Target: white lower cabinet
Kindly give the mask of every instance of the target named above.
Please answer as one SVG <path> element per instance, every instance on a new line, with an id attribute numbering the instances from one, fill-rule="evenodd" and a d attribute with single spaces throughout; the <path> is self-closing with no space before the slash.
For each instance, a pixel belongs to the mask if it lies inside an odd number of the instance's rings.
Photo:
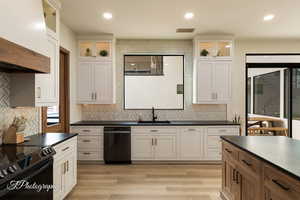
<path id="1" fill-rule="evenodd" d="M 135 128 L 132 128 L 131 142 L 132 156 L 132 161 L 145 160 L 177 160 L 177 129 L 169 129 L 165 127 L 161 128 L 154 128 L 156 127 L 151 128 L 147 127 L 146 128 L 139 127 Z"/>
<path id="2" fill-rule="evenodd" d="M 182 126 L 182 127 L 132 127 L 131 144 L 131 153 L 133 161 L 199 161 L 221 161 L 221 150 L 220 135 L 239 135 L 239 126 L 214 126 L 210 127 L 204 126 L 199 126 L 187 127 Z"/>
<path id="3" fill-rule="evenodd" d="M 78 160 L 83 161 L 103 161 L 103 127 L 101 126 L 72 126 L 71 128 L 71 132 L 79 134 L 78 137 Z"/>
<path id="4" fill-rule="evenodd" d="M 210 127 L 206 128 L 206 130 L 203 136 L 204 141 L 203 143 L 204 151 L 204 155 L 203 159 L 206 160 L 221 160 L 222 156 L 222 152 L 221 141 L 220 136 L 225 135 L 234 135 L 238 136 L 239 134 L 239 128 L 238 126 L 234 127 L 229 127 L 226 126 L 222 127 Z"/>
<path id="5" fill-rule="evenodd" d="M 155 135 L 154 140 L 155 140 L 154 145 L 154 156 L 155 160 L 176 160 L 177 156 L 177 150 L 176 152 L 177 142 L 177 135 L 176 133 L 174 134 L 163 134 Z"/>
<path id="6" fill-rule="evenodd" d="M 154 142 L 153 141 L 153 137 L 149 134 L 134 134 L 134 132 L 131 136 L 131 156 L 133 160 L 151 160 L 154 158 L 153 149 Z"/>
<path id="7" fill-rule="evenodd" d="M 198 160 L 202 158 L 203 154 L 202 148 L 202 144 L 203 128 L 196 128 L 192 127 L 190 128 L 182 128 L 180 133 L 179 134 L 179 159 L 182 160 Z"/>
<path id="8" fill-rule="evenodd" d="M 143 127 L 139 126 L 133 126 L 131 132 L 131 155 L 132 161 L 221 161 L 221 150 L 220 135 L 239 135 L 239 126 L 171 126 L 152 127 L 148 126 Z M 104 126 L 71 126 L 71 132 L 79 134 L 78 139 L 78 160 L 85 161 L 103 161 L 103 132 Z"/>
<path id="9" fill-rule="evenodd" d="M 57 153 L 54 155 L 53 176 L 54 191 L 53 195 L 54 195 L 53 199 L 56 200 L 60 200 L 64 199 L 77 183 L 77 136 L 68 140 L 53 147 Z"/>

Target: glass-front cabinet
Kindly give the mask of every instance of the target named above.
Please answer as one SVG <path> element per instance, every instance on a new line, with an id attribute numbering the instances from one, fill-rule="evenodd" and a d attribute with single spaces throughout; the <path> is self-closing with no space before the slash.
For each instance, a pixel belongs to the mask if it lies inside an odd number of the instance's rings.
<path id="1" fill-rule="evenodd" d="M 228 59 L 232 58 L 232 41 L 222 41 L 224 40 L 216 41 L 206 41 L 196 40 L 195 43 L 196 43 L 195 48 L 196 46 L 195 56 L 201 59 L 209 59 L 213 58 L 220 59 L 224 59 L 228 58 Z"/>
<path id="2" fill-rule="evenodd" d="M 52 35 L 53 37 L 57 38 L 59 30 L 58 29 L 59 23 L 58 25 L 59 19 L 59 13 L 56 7 L 50 3 L 49 2 L 48 0 L 43 0 L 42 2 L 44 14 L 45 23 L 46 25 L 48 34 Z"/>
<path id="3" fill-rule="evenodd" d="M 80 41 L 79 42 L 79 56 L 81 59 L 85 59 L 90 60 L 88 59 L 106 60 L 110 60 L 112 57 L 112 40 L 91 41 L 84 40 Z"/>

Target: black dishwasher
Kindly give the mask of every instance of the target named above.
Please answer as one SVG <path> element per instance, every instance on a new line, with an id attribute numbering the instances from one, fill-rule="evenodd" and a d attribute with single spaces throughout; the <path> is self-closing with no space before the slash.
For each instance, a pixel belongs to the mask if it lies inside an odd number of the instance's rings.
<path id="1" fill-rule="evenodd" d="M 131 164 L 131 127 L 104 127 L 104 160 L 106 164 Z"/>

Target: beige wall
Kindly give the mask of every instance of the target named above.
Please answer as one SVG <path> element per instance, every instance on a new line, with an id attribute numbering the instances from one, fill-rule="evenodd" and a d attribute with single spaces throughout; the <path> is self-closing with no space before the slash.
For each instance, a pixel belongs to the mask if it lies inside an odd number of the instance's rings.
<path id="1" fill-rule="evenodd" d="M 289 40 L 281 39 L 273 39 L 275 40 L 267 39 L 261 39 L 257 40 L 235 40 L 234 59 L 234 63 L 232 71 L 232 100 L 228 107 L 228 114 L 227 112 L 228 119 L 231 119 L 235 113 L 240 114 L 244 124 L 245 112 L 245 57 L 246 53 L 300 53 L 300 39 Z"/>
<path id="2" fill-rule="evenodd" d="M 60 46 L 70 51 L 70 123 L 75 122 L 81 120 L 81 106 L 77 105 L 76 102 L 76 83 L 77 75 L 76 71 L 77 65 L 77 40 L 75 35 L 73 31 L 68 27 L 62 23 L 60 23 Z"/>

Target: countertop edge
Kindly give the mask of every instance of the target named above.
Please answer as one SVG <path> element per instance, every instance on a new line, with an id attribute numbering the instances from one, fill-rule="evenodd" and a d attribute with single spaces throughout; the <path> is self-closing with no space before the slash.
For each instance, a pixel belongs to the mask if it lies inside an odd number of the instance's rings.
<path id="1" fill-rule="evenodd" d="M 70 139 L 76 136 L 78 136 L 78 133 L 67 133 L 71 135 L 70 136 L 66 138 L 64 138 L 64 139 L 57 142 L 51 145 L 52 147 L 57 145 L 63 142 L 65 142 L 65 141 Z"/>
<path id="2" fill-rule="evenodd" d="M 109 122 L 84 122 L 78 121 L 80 122 L 71 123 L 70 126 L 240 126 L 240 124 L 234 123 L 232 121 L 232 123 L 224 121 L 224 123 L 220 122 L 213 123 L 215 122 L 212 121 L 211 123 L 207 122 L 208 123 L 202 122 L 196 122 L 192 123 L 188 121 L 187 122 L 183 121 L 182 122 L 174 121 L 169 124 L 163 124 L 157 123 L 159 124 L 145 123 L 139 123 L 135 121 L 129 122 L 131 121 L 117 122 L 119 121 L 113 122 L 115 121 Z"/>
<path id="3" fill-rule="evenodd" d="M 229 143 L 240 149 L 241 149 L 261 160 L 269 164 L 283 172 L 287 174 L 300 181 L 300 176 L 297 175 L 279 166 L 264 158 L 250 151 L 249 150 L 238 145 L 226 138 L 226 136 L 221 136 L 221 139 L 224 140 Z"/>

